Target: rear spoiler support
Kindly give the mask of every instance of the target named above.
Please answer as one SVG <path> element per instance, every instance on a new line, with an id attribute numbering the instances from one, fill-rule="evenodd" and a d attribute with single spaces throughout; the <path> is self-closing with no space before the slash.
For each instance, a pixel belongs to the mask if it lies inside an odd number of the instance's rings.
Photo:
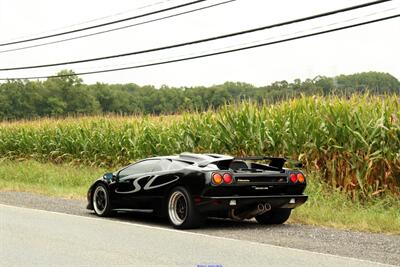
<path id="1" fill-rule="evenodd" d="M 301 168 L 304 166 L 303 165 L 300 161 L 288 159 L 288 158 L 277 157 L 259 156 L 248 156 L 246 157 L 235 157 L 235 160 L 265 160 L 269 161 L 269 166 L 274 167 L 280 169 L 282 169 L 285 163 L 288 162 L 292 162 L 296 168 Z"/>

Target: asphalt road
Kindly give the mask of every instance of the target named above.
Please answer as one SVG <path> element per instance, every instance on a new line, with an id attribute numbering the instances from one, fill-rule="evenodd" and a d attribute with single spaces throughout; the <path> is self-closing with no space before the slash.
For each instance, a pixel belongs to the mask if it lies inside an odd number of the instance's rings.
<path id="1" fill-rule="evenodd" d="M 355 259 L 311 252 L 246 241 L 218 237 L 145 225 L 93 218 L 10 206 L 0 205 L 0 234 L 1 238 L 0 251 L 1 266 L 117 266 L 121 265 L 144 266 L 206 266 L 210 265 L 217 266 L 344 266 L 362 267 L 377 266 L 377 263 Z M 389 265 L 378 264 L 384 267 Z"/>
<path id="2" fill-rule="evenodd" d="M 27 208 L 23 209 L 1 205 L 0 212 L 0 266 L 65 265 L 134 265 L 143 264 L 147 265 L 216 266 L 220 265 L 225 266 L 380 266 L 377 262 L 396 265 L 400 264 L 400 236 L 395 236 L 380 234 L 372 234 L 292 224 L 286 224 L 278 226 L 261 226 L 252 221 L 238 223 L 227 220 L 209 220 L 204 228 L 188 231 L 176 231 L 171 229 L 166 221 L 139 214 L 119 214 L 115 219 L 100 219 L 85 209 L 85 201 L 48 197 L 30 193 L 8 192 L 0 192 L 0 203 Z M 53 211 L 48 213 L 42 210 Z"/>

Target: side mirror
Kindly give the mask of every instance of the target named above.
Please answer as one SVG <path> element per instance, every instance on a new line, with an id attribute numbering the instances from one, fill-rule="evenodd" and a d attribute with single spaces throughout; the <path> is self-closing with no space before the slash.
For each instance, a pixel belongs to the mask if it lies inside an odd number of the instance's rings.
<path id="1" fill-rule="evenodd" d="M 106 173 L 103 175 L 103 179 L 104 179 L 108 181 L 111 181 L 116 177 L 112 174 L 114 173 Z"/>

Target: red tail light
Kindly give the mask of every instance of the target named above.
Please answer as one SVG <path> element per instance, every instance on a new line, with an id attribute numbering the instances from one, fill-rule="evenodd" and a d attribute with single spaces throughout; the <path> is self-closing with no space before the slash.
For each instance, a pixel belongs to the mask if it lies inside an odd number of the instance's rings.
<path id="1" fill-rule="evenodd" d="M 298 179 L 296 175 L 297 174 L 290 174 L 290 180 L 292 183 L 296 183 Z"/>
<path id="2" fill-rule="evenodd" d="M 217 173 L 213 173 L 212 176 L 212 182 L 217 185 L 221 184 L 223 182 L 223 178 L 221 174 Z"/>
<path id="3" fill-rule="evenodd" d="M 233 181 L 232 175 L 228 173 L 226 173 L 223 175 L 223 179 L 224 183 L 229 184 L 231 184 Z"/>

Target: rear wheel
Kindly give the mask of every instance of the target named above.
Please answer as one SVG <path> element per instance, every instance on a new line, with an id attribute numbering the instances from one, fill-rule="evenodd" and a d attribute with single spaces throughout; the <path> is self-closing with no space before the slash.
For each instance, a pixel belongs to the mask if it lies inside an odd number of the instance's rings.
<path id="1" fill-rule="evenodd" d="M 179 229 L 183 229 L 194 228 L 198 227 L 203 223 L 205 218 L 198 212 L 190 195 L 186 188 L 182 187 L 175 187 L 171 192 L 168 198 L 168 202 L 167 211 L 169 220 L 173 227 Z"/>
<path id="2" fill-rule="evenodd" d="M 112 211 L 110 203 L 109 194 L 108 190 L 105 185 L 101 184 L 99 184 L 95 187 L 92 200 L 94 210 L 97 215 L 102 217 L 106 217 L 111 215 Z"/>
<path id="3" fill-rule="evenodd" d="M 282 208 L 278 209 L 274 209 L 268 212 L 262 214 L 255 217 L 257 221 L 261 224 L 282 224 L 287 221 L 291 213 L 291 209 L 287 209 Z"/>

